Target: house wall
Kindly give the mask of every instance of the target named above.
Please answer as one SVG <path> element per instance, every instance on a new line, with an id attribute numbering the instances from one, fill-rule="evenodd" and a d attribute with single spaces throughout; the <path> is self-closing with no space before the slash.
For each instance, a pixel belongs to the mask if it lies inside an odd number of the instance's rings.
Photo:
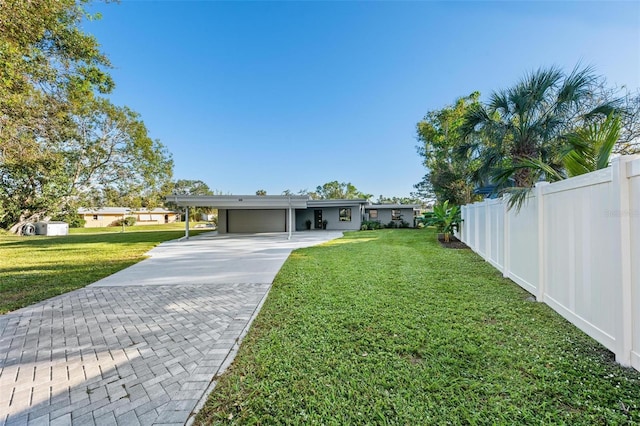
<path id="1" fill-rule="evenodd" d="M 227 227 L 227 214 L 228 210 L 226 209 L 218 209 L 218 219 L 217 230 L 219 234 L 227 233 L 228 232 Z"/>
<path id="2" fill-rule="evenodd" d="M 402 219 L 409 224 L 409 227 L 414 227 L 414 217 L 413 208 L 401 209 L 393 209 L 379 208 L 377 209 L 373 209 L 378 211 L 378 218 L 374 218 L 370 219 L 369 214 L 370 210 L 367 208 L 365 217 L 366 215 L 367 220 L 371 220 L 378 221 L 384 225 L 388 224 L 392 219 L 392 210 L 401 210 Z M 400 223 L 400 221 L 397 222 Z"/>
<path id="3" fill-rule="evenodd" d="M 173 213 L 133 213 L 129 214 L 125 214 L 124 217 L 136 217 L 136 225 L 151 225 L 180 222 L 180 215 Z M 94 219 L 94 214 L 83 214 L 82 217 L 85 221 L 85 228 L 102 227 L 106 227 L 111 226 L 114 222 L 122 219 L 124 215 L 117 213 L 102 213 L 97 214 L 98 220 Z M 165 214 L 168 215 L 168 221 L 165 223 Z"/>
<path id="4" fill-rule="evenodd" d="M 319 208 L 323 211 L 323 219 L 328 221 L 326 229 L 329 230 L 359 230 L 362 222 L 360 212 L 360 205 L 351 205 L 353 206 L 330 207 Z M 339 210 L 342 208 L 351 208 L 351 221 L 349 222 L 339 220 Z M 313 209 L 309 209 L 313 217 Z"/>
<path id="5" fill-rule="evenodd" d="M 169 223 L 175 223 L 180 221 L 180 215 L 175 213 L 135 213 L 126 216 L 132 216 L 136 217 L 136 225 L 151 225 Z M 165 220 L 165 215 L 169 216 L 166 222 Z"/>
<path id="6" fill-rule="evenodd" d="M 637 261 L 640 251 L 640 157 L 620 157 L 613 160 L 611 167 L 551 184 L 539 183 L 526 203 L 519 211 L 507 209 L 505 200 L 490 200 L 463 206 L 461 239 L 477 253 L 511 279 L 614 353 L 617 361 L 640 370 L 640 271 Z"/>
<path id="7" fill-rule="evenodd" d="M 306 230 L 306 220 L 311 220 L 311 229 L 314 229 L 314 209 L 310 208 L 306 209 L 295 209 L 295 231 L 301 231 Z"/>
<path id="8" fill-rule="evenodd" d="M 97 214 L 97 219 L 94 219 L 94 214 L 83 214 L 82 217 L 85 221 L 85 228 L 104 227 L 110 226 L 113 222 L 117 220 L 122 219 L 123 215 L 121 214 Z"/>

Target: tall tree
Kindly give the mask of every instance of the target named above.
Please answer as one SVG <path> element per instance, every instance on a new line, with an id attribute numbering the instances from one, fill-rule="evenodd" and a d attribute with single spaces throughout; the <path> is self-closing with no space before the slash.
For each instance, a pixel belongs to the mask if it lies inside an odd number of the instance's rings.
<path id="1" fill-rule="evenodd" d="M 146 199 L 150 203 L 157 202 L 161 187 L 171 175 L 172 165 L 171 157 L 162 144 L 149 138 L 145 127 L 139 116 L 127 108 L 116 107 L 100 96 L 110 92 L 115 86 L 107 71 L 110 62 L 99 50 L 96 38 L 81 31 L 79 26 L 86 13 L 83 8 L 89 0 L 42 0 L 36 1 L 4 0 L 0 8 L 0 142 L 0 226 L 18 229 L 20 223 L 66 209 L 73 209 L 86 198 L 100 193 L 116 191 Z"/>
<path id="2" fill-rule="evenodd" d="M 173 194 L 182 195 L 201 195 L 205 196 L 210 195 L 214 195 L 214 193 L 206 183 L 200 180 L 179 179 L 172 183 L 172 187 L 169 192 Z"/>
<path id="3" fill-rule="evenodd" d="M 315 193 L 311 193 L 312 198 L 314 194 L 318 199 L 368 199 L 373 196 L 370 194 L 366 194 L 358 190 L 354 185 L 349 182 L 348 183 L 335 181 L 332 181 L 317 187 Z"/>
<path id="4" fill-rule="evenodd" d="M 439 203 L 449 200 L 453 205 L 462 205 L 473 201 L 475 197 L 473 192 L 475 180 L 476 162 L 468 158 L 458 158 L 455 154 L 457 149 L 465 143 L 462 128 L 466 113 L 479 105 L 479 92 L 474 92 L 468 96 L 460 98 L 451 106 L 447 106 L 442 109 L 430 111 L 425 116 L 417 125 L 418 152 L 423 158 L 423 163 L 428 171 L 421 183 L 417 184 L 425 196 L 429 195 L 428 191 L 432 191 Z"/>
<path id="5" fill-rule="evenodd" d="M 551 173 L 562 173 L 563 166 L 561 153 L 566 135 L 597 120 L 601 120 L 614 111 L 616 102 L 608 101 L 593 105 L 592 99 L 601 79 L 589 68 L 575 68 L 568 76 L 556 67 L 538 70 L 527 75 L 513 87 L 493 93 L 487 105 L 476 104 L 466 115 L 463 132 L 472 142 L 459 151 L 466 156 L 474 152 L 481 164 L 479 169 L 485 176 L 493 179 L 499 187 L 514 186 L 512 201 L 520 204 L 533 184 Z M 533 164 L 545 164 L 544 169 Z"/>

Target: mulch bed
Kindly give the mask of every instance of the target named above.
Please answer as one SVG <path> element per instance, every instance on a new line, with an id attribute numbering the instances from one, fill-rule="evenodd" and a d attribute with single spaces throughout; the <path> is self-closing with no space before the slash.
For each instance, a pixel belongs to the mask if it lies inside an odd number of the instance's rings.
<path id="1" fill-rule="evenodd" d="M 449 242 L 445 242 L 444 239 L 444 235 L 442 234 L 438 234 L 438 240 L 442 247 L 452 249 L 469 249 L 469 247 L 464 243 L 452 235 Z"/>

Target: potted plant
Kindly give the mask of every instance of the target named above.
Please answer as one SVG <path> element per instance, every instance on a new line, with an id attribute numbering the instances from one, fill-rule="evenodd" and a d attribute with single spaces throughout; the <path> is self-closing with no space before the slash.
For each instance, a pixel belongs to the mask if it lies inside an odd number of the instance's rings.
<path id="1" fill-rule="evenodd" d="M 444 241 L 449 243 L 451 235 L 459 228 L 461 220 L 461 211 L 459 206 L 449 206 L 448 200 L 439 205 L 434 206 L 433 213 L 427 222 L 427 225 L 434 226 L 438 229 L 438 231 L 444 234 Z"/>
<path id="2" fill-rule="evenodd" d="M 328 222 L 327 220 L 323 220 L 322 223 L 323 230 L 326 230 Z"/>
<path id="3" fill-rule="evenodd" d="M 305 222 L 306 229 L 308 230 L 312 229 L 311 228 L 312 221 L 309 219 L 308 218 Z"/>

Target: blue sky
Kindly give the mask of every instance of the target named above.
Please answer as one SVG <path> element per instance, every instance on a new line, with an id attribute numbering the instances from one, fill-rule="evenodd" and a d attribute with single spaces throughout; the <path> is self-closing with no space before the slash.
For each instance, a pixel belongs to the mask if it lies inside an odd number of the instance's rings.
<path id="1" fill-rule="evenodd" d="M 226 2 L 204 1 L 123 1 L 119 4 L 95 4 L 91 10 L 101 12 L 102 20 L 84 23 L 85 30 L 95 35 L 113 64 L 116 89 L 111 97 L 116 104 L 126 105 L 140 113 L 154 139 L 159 139 L 173 155 L 175 179 L 198 179 L 225 193 L 250 194 L 261 188 L 272 194 L 309 189 L 333 180 L 350 182 L 365 193 L 406 196 L 426 172 L 416 151 L 415 125 L 429 110 L 438 109 L 478 89 L 485 100 L 492 91 L 510 86 L 526 73 L 542 66 L 558 65 L 568 71 L 578 63 L 594 66 L 611 86 L 625 86 L 633 91 L 640 89 L 640 2 L 436 2 L 300 1 Z"/>

